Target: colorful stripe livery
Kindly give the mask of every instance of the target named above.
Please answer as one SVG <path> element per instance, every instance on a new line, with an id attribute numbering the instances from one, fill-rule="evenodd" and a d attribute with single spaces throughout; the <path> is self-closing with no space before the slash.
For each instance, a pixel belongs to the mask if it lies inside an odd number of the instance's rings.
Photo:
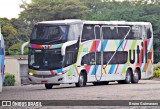
<path id="1" fill-rule="evenodd" d="M 62 44 L 48 45 L 42 45 L 34 44 L 30 44 L 29 46 L 30 48 L 39 49 L 48 49 L 61 48 L 62 46 Z"/>

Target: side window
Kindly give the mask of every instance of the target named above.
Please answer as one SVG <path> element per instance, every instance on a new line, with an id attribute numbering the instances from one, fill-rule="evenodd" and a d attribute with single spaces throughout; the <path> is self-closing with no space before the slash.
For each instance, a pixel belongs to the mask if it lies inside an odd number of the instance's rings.
<path id="1" fill-rule="evenodd" d="M 96 39 L 101 39 L 100 34 L 100 26 L 95 26 L 94 29 L 95 34 L 94 32 Z"/>
<path id="2" fill-rule="evenodd" d="M 109 64 L 125 64 L 127 62 L 128 56 L 128 52 L 126 51 L 117 51 L 113 58 L 112 59 Z M 104 56 L 103 60 L 103 64 L 107 64 L 111 57 L 113 56 L 114 52 L 104 52 L 103 55 Z M 122 58 L 119 58 L 120 57 Z"/>
<path id="3" fill-rule="evenodd" d="M 150 25 L 146 25 L 146 27 L 147 39 L 151 38 L 152 36 L 151 26 Z"/>
<path id="4" fill-rule="evenodd" d="M 71 40 L 77 40 L 80 35 L 81 37 L 82 28 L 82 24 L 72 24 L 74 25 L 70 25 L 69 33 L 68 38 L 69 42 Z"/>
<path id="5" fill-rule="evenodd" d="M 82 37 L 81 41 L 83 42 L 83 41 L 95 39 L 94 30 L 94 25 L 84 25 L 83 28 Z"/>
<path id="6" fill-rule="evenodd" d="M 101 65 L 101 57 L 102 59 L 101 55 L 102 56 L 101 53 L 102 52 L 96 52 L 96 65 Z"/>
<path id="7" fill-rule="evenodd" d="M 130 32 L 130 27 L 118 27 L 118 39 L 124 39 L 125 37 L 127 38 L 129 34 Z M 127 35 L 127 36 L 126 36 L 126 35 Z"/>
<path id="8" fill-rule="evenodd" d="M 111 26 L 109 27 L 102 27 L 103 40 L 104 39 L 117 39 L 118 37 L 118 31 L 117 27 Z"/>
<path id="9" fill-rule="evenodd" d="M 96 64 L 95 60 L 96 62 L 95 57 L 95 53 L 88 53 L 90 54 L 86 54 L 86 55 L 82 57 L 81 65 L 87 64 L 88 65 L 95 65 Z"/>

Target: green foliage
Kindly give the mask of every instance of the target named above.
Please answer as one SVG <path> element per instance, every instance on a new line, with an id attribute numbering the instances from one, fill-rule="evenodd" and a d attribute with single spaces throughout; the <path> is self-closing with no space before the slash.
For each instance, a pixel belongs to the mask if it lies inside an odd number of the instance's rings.
<path id="1" fill-rule="evenodd" d="M 11 46 L 8 50 L 9 55 L 20 55 L 21 53 L 20 49 L 22 44 L 24 43 L 22 42 L 18 42 L 20 43 L 17 43 Z M 27 46 L 24 50 L 24 54 L 27 54 L 28 52 L 28 48 Z"/>
<path id="2" fill-rule="evenodd" d="M 156 77 L 160 78 L 160 64 L 155 64 L 154 67 L 154 71 L 153 76 Z"/>
<path id="3" fill-rule="evenodd" d="M 0 18 L 1 30 L 2 33 L 5 41 L 5 50 L 8 51 L 9 46 L 13 45 L 14 44 L 16 39 L 15 36 L 17 35 L 17 31 L 16 28 L 13 27 L 13 26 L 7 18 Z"/>
<path id="4" fill-rule="evenodd" d="M 5 75 L 5 79 L 3 85 L 4 86 L 14 86 L 15 84 L 15 78 L 14 74 L 6 72 Z"/>

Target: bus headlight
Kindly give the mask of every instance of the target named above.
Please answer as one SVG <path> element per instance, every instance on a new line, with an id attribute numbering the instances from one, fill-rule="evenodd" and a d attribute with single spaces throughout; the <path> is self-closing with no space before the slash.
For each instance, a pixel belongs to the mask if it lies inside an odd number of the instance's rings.
<path id="1" fill-rule="evenodd" d="M 32 76 L 34 74 L 31 72 L 29 72 L 29 75 Z"/>

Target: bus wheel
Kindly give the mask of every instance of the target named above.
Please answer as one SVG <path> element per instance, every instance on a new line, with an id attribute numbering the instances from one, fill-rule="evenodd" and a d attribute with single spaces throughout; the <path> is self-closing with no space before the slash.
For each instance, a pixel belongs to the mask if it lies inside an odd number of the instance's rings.
<path id="1" fill-rule="evenodd" d="M 52 89 L 53 85 L 54 84 L 45 84 L 45 88 L 48 89 Z"/>
<path id="2" fill-rule="evenodd" d="M 131 70 L 128 69 L 126 73 L 126 76 L 124 82 L 126 84 L 130 84 L 131 82 Z"/>
<path id="3" fill-rule="evenodd" d="M 76 87 L 81 87 L 86 86 L 86 77 L 84 73 L 80 73 L 79 80 L 78 78 L 78 83 L 76 83 Z"/>
<path id="4" fill-rule="evenodd" d="M 138 83 L 139 79 L 139 71 L 140 70 L 136 69 L 131 79 L 131 82 L 134 83 Z"/>

